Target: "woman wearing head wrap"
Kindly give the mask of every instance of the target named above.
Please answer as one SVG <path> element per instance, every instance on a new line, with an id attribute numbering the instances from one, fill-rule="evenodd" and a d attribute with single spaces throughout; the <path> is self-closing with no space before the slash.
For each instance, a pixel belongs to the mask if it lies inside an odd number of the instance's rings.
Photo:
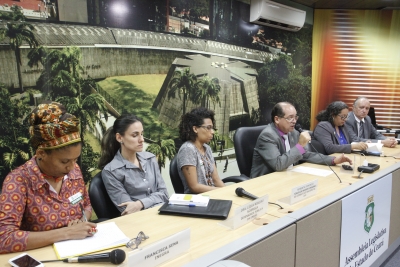
<path id="1" fill-rule="evenodd" d="M 30 126 L 31 143 L 36 152 L 35 156 L 8 174 L 3 184 L 2 194 L 0 196 L 0 253 L 18 252 L 46 246 L 62 240 L 77 239 L 82 239 L 93 234 L 96 224 L 84 221 L 79 203 L 71 203 L 70 198 L 82 196 L 81 204 L 88 219 L 91 215 L 91 205 L 80 169 L 76 162 L 81 152 L 81 139 L 79 133 L 79 120 L 72 115 L 68 114 L 63 106 L 55 101 L 50 103 L 41 104 L 33 111 L 29 120 Z"/>

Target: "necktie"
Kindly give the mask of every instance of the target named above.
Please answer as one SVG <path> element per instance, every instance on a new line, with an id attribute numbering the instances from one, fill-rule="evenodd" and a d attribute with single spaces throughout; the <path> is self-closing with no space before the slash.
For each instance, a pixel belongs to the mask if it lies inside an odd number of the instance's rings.
<path id="1" fill-rule="evenodd" d="M 286 134 L 287 135 L 283 135 L 285 145 L 286 151 L 287 153 L 290 149 L 290 144 L 288 139 L 288 135 Z"/>
<path id="2" fill-rule="evenodd" d="M 358 137 L 363 138 L 364 138 L 364 134 L 363 123 L 364 125 L 363 121 L 360 121 L 360 124 L 359 133 Z"/>

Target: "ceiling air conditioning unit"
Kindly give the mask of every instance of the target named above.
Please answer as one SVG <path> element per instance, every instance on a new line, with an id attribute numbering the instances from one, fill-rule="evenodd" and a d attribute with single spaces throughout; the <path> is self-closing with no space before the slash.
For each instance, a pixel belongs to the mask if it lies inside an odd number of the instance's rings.
<path id="1" fill-rule="evenodd" d="M 303 26 L 305 21 L 306 13 L 305 11 L 274 2 L 266 0 L 251 0 L 250 11 L 250 22 L 258 24 L 282 29 L 290 31 L 296 31 L 300 30 Z"/>

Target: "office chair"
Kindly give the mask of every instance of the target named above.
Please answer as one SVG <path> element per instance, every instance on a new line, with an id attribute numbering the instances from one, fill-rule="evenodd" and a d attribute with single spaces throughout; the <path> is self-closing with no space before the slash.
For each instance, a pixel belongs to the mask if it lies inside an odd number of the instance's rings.
<path id="1" fill-rule="evenodd" d="M 176 156 L 171 160 L 170 165 L 170 170 L 169 168 L 170 177 L 175 193 L 180 193 L 180 194 L 184 193 L 184 187 L 178 171 L 177 157 Z M 229 182 L 238 183 L 249 179 L 247 177 L 239 176 L 230 176 L 228 177 L 224 178 L 223 177 L 222 182 L 226 183 Z"/>
<path id="2" fill-rule="evenodd" d="M 175 193 L 184 193 L 184 187 L 179 175 L 177 162 L 177 158 L 176 156 L 171 160 L 170 165 L 170 167 L 169 172 L 171 181 L 174 188 Z"/>
<path id="3" fill-rule="evenodd" d="M 255 146 L 259 136 L 263 129 L 265 129 L 266 125 L 260 125 L 262 126 L 245 127 L 241 127 L 236 130 L 235 134 L 233 139 L 237 162 L 241 175 L 246 177 L 250 177 L 252 162 L 253 154 Z"/>
<path id="4" fill-rule="evenodd" d="M 111 200 L 107 192 L 101 176 L 101 171 L 95 175 L 92 179 L 89 186 L 89 195 L 92 206 L 98 218 L 97 222 L 98 222 L 118 217 L 121 215 L 121 212 L 119 211 Z"/>

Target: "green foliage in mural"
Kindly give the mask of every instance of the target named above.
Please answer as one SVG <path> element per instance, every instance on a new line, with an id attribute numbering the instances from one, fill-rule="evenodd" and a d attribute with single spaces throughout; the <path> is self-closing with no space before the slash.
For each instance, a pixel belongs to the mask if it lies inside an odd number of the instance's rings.
<path id="1" fill-rule="evenodd" d="M 92 171 L 96 169 L 97 167 L 100 156 L 100 153 L 94 152 L 91 146 L 86 142 L 87 143 L 84 143 L 82 147 L 81 157 L 81 171 L 83 176 L 86 183 L 89 182 L 92 176 Z"/>
<path id="2" fill-rule="evenodd" d="M 170 82 L 169 84 L 168 99 L 172 98 L 176 98 L 176 94 L 181 100 L 181 95 L 183 95 L 183 113 L 181 114 L 185 114 L 186 112 L 187 101 L 192 98 L 192 93 L 194 88 L 197 81 L 197 77 L 192 73 L 190 73 L 190 68 L 186 68 L 182 70 L 180 69 L 175 70 L 173 77 Z"/>
<path id="3" fill-rule="evenodd" d="M 269 114 L 266 114 L 266 107 L 272 108 L 272 106 L 281 101 L 290 101 L 296 108 L 297 112 L 300 117 L 299 122 L 305 127 L 309 128 L 310 122 L 311 90 L 311 76 L 303 76 L 303 69 L 295 67 L 290 56 L 283 54 L 279 54 L 279 57 L 268 62 L 259 70 L 258 82 L 259 84 L 259 91 L 260 107 L 263 107 L 261 111 L 263 121 L 271 121 Z"/>
<path id="4" fill-rule="evenodd" d="M 196 82 L 193 91 L 190 95 L 191 95 L 191 101 L 196 104 L 200 104 L 203 108 L 204 107 L 210 108 L 210 103 L 214 104 L 213 105 L 213 109 L 215 109 L 215 104 L 220 104 L 220 101 L 219 94 L 221 90 L 221 86 L 219 84 L 219 80 L 216 78 L 211 78 L 207 76 L 205 76 L 200 80 Z"/>
<path id="5" fill-rule="evenodd" d="M 134 82 L 130 81 L 130 76 L 122 76 L 124 77 L 112 78 L 99 82 L 102 88 L 109 93 L 112 98 L 118 100 L 119 105 L 123 107 L 122 113 L 131 113 L 136 115 L 142 120 L 144 129 L 144 134 L 146 141 L 152 143 L 157 141 L 154 140 L 175 138 L 178 136 L 177 129 L 173 129 L 161 124 L 158 119 L 159 114 L 157 110 L 152 108 L 153 103 L 156 96 L 152 94 L 146 93 L 148 91 L 134 84 Z M 142 79 L 146 80 L 149 78 L 144 78 Z"/>
<path id="6" fill-rule="evenodd" d="M 169 139 L 165 140 L 159 140 L 155 143 L 150 144 L 146 150 L 147 151 L 152 153 L 156 155 L 158 164 L 161 172 L 161 168 L 165 167 L 166 160 L 167 158 L 171 160 L 175 155 L 176 154 L 175 145 L 174 141 L 172 139 Z"/>
<path id="7" fill-rule="evenodd" d="M 57 101 L 65 105 L 67 111 L 80 119 L 81 138 L 83 143 L 82 154 L 79 163 L 83 172 L 85 181 L 90 181 L 90 171 L 97 163 L 98 155 L 92 151 L 91 147 L 85 143 L 85 135 L 88 130 L 95 132 L 97 124 L 104 134 L 106 127 L 100 116 L 103 116 L 106 121 L 108 118 L 108 113 L 104 99 L 100 94 L 94 93 L 93 89 L 97 87 L 95 81 L 89 78 L 84 80 L 81 75 L 83 69 L 80 63 L 81 57 L 81 52 L 79 48 L 75 47 L 66 47 L 62 49 L 48 49 L 43 47 L 39 47 L 30 51 L 28 55 L 29 59 L 28 63 L 30 67 L 40 64 L 44 67 L 37 83 L 39 87 L 43 90 L 44 98 Z M 84 156 L 88 158 L 83 159 Z"/>
<path id="8" fill-rule="evenodd" d="M 28 106 L 17 96 L 15 98 L 11 98 L 11 96 L 6 88 L 0 84 L 0 133 L 1 131 L 0 140 L 0 185 L 2 184 L 5 177 L 11 170 L 21 165 L 26 161 L 33 156 L 33 152 L 29 144 L 29 139 L 28 126 L 23 123 L 23 118 L 26 117 L 30 110 Z"/>

